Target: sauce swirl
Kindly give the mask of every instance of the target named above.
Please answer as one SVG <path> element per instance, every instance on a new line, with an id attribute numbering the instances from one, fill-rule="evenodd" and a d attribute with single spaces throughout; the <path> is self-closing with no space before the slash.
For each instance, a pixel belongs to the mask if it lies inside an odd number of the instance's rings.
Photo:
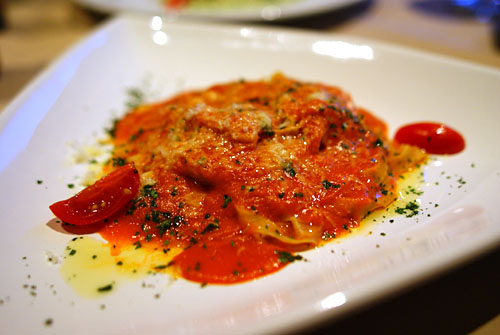
<path id="1" fill-rule="evenodd" d="M 441 123 L 425 122 L 420 123 L 413 123 L 399 128 L 395 135 L 395 140 L 400 143 L 409 144 L 420 148 L 431 154 L 441 154 L 443 155 L 456 154 L 464 150 L 465 146 L 465 141 L 461 134 L 455 130 Z"/>

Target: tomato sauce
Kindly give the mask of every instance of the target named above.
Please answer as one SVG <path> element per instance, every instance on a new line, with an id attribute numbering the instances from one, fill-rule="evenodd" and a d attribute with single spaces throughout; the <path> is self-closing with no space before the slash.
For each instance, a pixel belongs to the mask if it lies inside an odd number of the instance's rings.
<path id="1" fill-rule="evenodd" d="M 433 154 L 455 154 L 464 150 L 465 146 L 465 141 L 461 134 L 455 130 L 443 124 L 439 123 L 423 122 L 425 123 L 415 123 L 401 127 L 395 134 L 395 140 L 399 142 L 416 146 L 423 149 L 427 152 Z"/>
<path id="2" fill-rule="evenodd" d="M 167 252 L 174 247 L 184 250 L 168 264 L 182 277 L 200 283 L 226 284 L 247 281 L 269 274 L 301 258 L 296 252 L 312 248 L 347 233 L 358 225 L 363 218 L 375 210 L 387 207 L 397 196 L 397 178 L 427 160 L 425 152 L 413 146 L 392 143 L 387 137 L 387 127 L 383 122 L 365 110 L 355 106 L 349 95 L 339 88 L 316 83 L 303 83 L 278 74 L 267 80 L 250 82 L 242 81 L 216 85 L 204 90 L 183 93 L 164 102 L 135 108 L 116 124 L 113 157 L 105 170 L 112 170 L 122 163 L 134 163 L 141 177 L 141 189 L 129 205 L 109 219 L 98 232 L 115 247 L 116 254 L 125 246 L 148 247 Z"/>

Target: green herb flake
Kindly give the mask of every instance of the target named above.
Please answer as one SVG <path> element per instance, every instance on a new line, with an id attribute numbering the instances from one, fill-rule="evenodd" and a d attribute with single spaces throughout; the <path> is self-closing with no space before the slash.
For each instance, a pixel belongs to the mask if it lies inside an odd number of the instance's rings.
<path id="1" fill-rule="evenodd" d="M 340 184 L 334 184 L 330 182 L 327 180 L 323 180 L 322 183 L 323 188 L 326 190 L 330 189 L 331 188 L 340 188 Z"/>
<path id="2" fill-rule="evenodd" d="M 76 254 L 77 250 L 73 249 L 71 249 L 70 253 L 69 251 L 69 256 L 72 256 Z"/>
<path id="3" fill-rule="evenodd" d="M 70 183 L 66 185 L 68 186 L 67 187 L 71 189 L 74 188 L 75 185 L 71 183 Z"/>
<path id="4" fill-rule="evenodd" d="M 219 228 L 219 225 L 216 223 L 209 223 L 203 230 L 201 233 L 201 235 L 205 235 L 203 234 L 210 232 Z"/>
<path id="5" fill-rule="evenodd" d="M 175 187 L 173 187 L 171 192 L 171 196 L 177 196 L 178 194 L 177 188 Z"/>
<path id="6" fill-rule="evenodd" d="M 322 236 L 322 240 L 326 241 L 332 239 L 332 238 L 336 238 L 336 234 L 335 233 L 331 234 L 326 231 L 325 231 Z"/>
<path id="7" fill-rule="evenodd" d="M 110 284 L 97 288 L 97 291 L 102 293 L 103 292 L 107 292 L 112 290 L 113 288 L 113 284 Z"/>
<path id="8" fill-rule="evenodd" d="M 134 109 L 138 107 L 142 104 L 144 103 L 145 96 L 144 92 L 137 88 L 129 88 L 126 93 L 127 93 L 128 98 L 126 102 L 126 107 L 129 109 Z"/>
<path id="9" fill-rule="evenodd" d="M 119 121 L 120 120 L 116 118 L 112 120 L 112 124 L 110 128 L 106 128 L 105 130 L 111 138 L 115 138 L 116 132 L 116 128 Z"/>
<path id="10" fill-rule="evenodd" d="M 130 136 L 129 141 L 132 142 L 136 140 L 143 132 L 143 129 L 141 128 L 137 131 L 138 132 Z"/>
<path id="11" fill-rule="evenodd" d="M 407 217 L 412 217 L 418 214 L 419 214 L 419 205 L 416 201 L 412 201 L 412 202 L 407 203 L 405 207 L 397 207 L 395 210 L 396 213 L 405 215 Z"/>
<path id="12" fill-rule="evenodd" d="M 296 176 L 296 172 L 293 166 L 292 162 L 287 162 L 283 165 L 283 169 L 286 174 L 291 177 L 295 177 Z"/>
<path id="13" fill-rule="evenodd" d="M 43 183 L 43 180 L 37 180 L 38 181 L 36 181 L 38 185 L 39 183 L 39 185 Z"/>
<path id="14" fill-rule="evenodd" d="M 286 251 L 280 250 L 275 250 L 275 254 L 279 255 L 278 256 L 278 259 L 280 263 L 285 264 L 293 262 L 297 260 L 301 260 L 304 258 L 300 255 L 293 255 L 290 253 Z"/>
<path id="15" fill-rule="evenodd" d="M 224 204 L 223 202 L 222 208 L 226 208 L 228 205 L 232 200 L 233 199 L 229 196 L 225 194 L 224 195 Z"/>
<path id="16" fill-rule="evenodd" d="M 121 157 L 115 157 L 113 158 L 112 159 L 112 164 L 114 167 L 118 167 L 123 166 L 126 164 L 126 159 Z"/>

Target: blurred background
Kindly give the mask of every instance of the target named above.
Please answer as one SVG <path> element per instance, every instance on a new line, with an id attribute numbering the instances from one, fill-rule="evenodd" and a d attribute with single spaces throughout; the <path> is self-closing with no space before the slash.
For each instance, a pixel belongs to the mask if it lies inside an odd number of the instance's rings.
<path id="1" fill-rule="evenodd" d="M 286 19 L 280 18 L 258 20 L 254 22 L 228 22 L 232 24 L 249 24 L 299 28 L 335 34 L 345 34 L 382 41 L 397 45 L 434 53 L 499 69 L 500 65 L 500 1 L 470 0 L 378 0 L 368 1 L 344 1 L 344 5 L 318 13 Z M 500 334 L 500 251 L 496 251 L 471 263 L 415 288 L 341 319 L 300 333 L 315 334 L 348 333 L 353 334 L 379 333 L 390 334 L 468 334 L 491 335 Z M 93 8 L 68 0 L 0 0 L 0 112 L 25 85 L 69 47 L 116 14 L 106 10 L 97 11 Z"/>
<path id="2" fill-rule="evenodd" d="M 286 20 L 254 22 L 260 24 L 296 27 L 345 34 L 374 39 L 442 54 L 456 58 L 492 66 L 500 67 L 499 31 L 500 27 L 498 9 L 500 1 L 468 0 L 379 0 L 375 1 L 346 1 L 346 5 L 319 14 Z M 70 0 L 0 0 L 1 15 L 0 24 L 0 57 L 1 61 L 0 84 L 0 108 L 4 107 L 11 98 L 37 73 L 66 49 L 108 18 L 113 13 L 93 11 Z"/>

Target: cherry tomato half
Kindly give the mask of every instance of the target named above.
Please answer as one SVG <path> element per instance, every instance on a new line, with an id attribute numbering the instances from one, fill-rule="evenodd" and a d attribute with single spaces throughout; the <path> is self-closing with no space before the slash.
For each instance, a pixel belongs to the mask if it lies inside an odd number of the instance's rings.
<path id="1" fill-rule="evenodd" d="M 465 141 L 459 133 L 451 128 L 443 124 L 426 122 L 427 123 L 417 123 L 404 126 L 397 131 L 395 135 L 395 140 L 400 143 L 410 144 L 418 147 L 432 154 L 453 154 L 461 152 L 465 147 Z"/>
<path id="2" fill-rule="evenodd" d="M 88 225 L 108 218 L 124 207 L 127 203 L 135 197 L 139 189 L 140 183 L 139 174 L 132 162 L 119 168 L 102 178 L 92 185 L 84 189 L 71 198 L 52 204 L 49 208 L 56 216 L 65 222 L 77 225 Z"/>

